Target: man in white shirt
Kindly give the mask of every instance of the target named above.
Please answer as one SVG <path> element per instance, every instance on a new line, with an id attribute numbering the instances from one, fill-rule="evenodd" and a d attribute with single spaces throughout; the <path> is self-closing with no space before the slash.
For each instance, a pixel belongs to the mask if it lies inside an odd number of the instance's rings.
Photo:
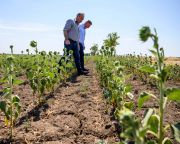
<path id="1" fill-rule="evenodd" d="M 86 29 L 90 27 L 92 24 L 93 23 L 89 20 L 84 23 L 85 24 L 79 25 L 79 45 L 80 49 L 79 54 L 80 52 L 80 58 L 81 68 L 83 71 L 87 71 L 89 70 L 85 68 L 84 65 L 84 51 L 85 47 L 84 40 L 85 42 Z"/>

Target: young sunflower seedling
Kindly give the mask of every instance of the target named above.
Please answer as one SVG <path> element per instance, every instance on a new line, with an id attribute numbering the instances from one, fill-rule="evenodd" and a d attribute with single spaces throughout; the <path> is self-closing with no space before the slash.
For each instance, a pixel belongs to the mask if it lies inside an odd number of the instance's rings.
<path id="1" fill-rule="evenodd" d="M 6 87 L 3 89 L 3 93 L 2 100 L 0 102 L 0 110 L 4 113 L 5 121 L 5 125 L 8 126 L 9 126 L 10 132 L 10 139 L 12 139 L 13 135 L 13 127 L 16 120 L 20 113 L 20 109 L 21 107 L 20 102 L 20 98 L 16 95 L 13 94 L 13 85 L 15 84 L 19 84 L 23 82 L 19 80 L 18 81 L 15 77 L 14 71 L 14 57 L 12 56 L 8 56 L 6 59 L 6 63 L 4 65 L 5 73 L 4 78 L 0 81 L 3 81 L 4 82 Z"/>
<path id="2" fill-rule="evenodd" d="M 12 55 L 13 53 L 13 45 L 10 45 L 11 53 Z"/>
<path id="3" fill-rule="evenodd" d="M 165 138 L 165 135 L 164 135 L 166 128 L 165 130 L 163 122 L 164 116 L 164 111 L 166 107 L 166 104 L 168 100 L 173 101 L 180 101 L 180 89 L 174 88 L 170 89 L 166 89 L 165 85 L 167 78 L 168 74 L 167 67 L 165 67 L 165 63 L 164 62 L 165 60 L 164 49 L 159 47 L 159 45 L 157 33 L 155 28 L 154 31 L 155 33 L 153 34 L 148 26 L 145 26 L 140 29 L 140 34 L 139 34 L 141 41 L 146 42 L 149 38 L 152 39 L 153 43 L 153 48 L 149 49 L 153 56 L 155 57 L 157 65 L 152 65 L 150 66 L 148 65 L 140 68 L 142 71 L 151 73 L 149 76 L 157 80 L 159 92 L 160 93 L 159 97 L 156 97 L 157 100 L 158 98 L 159 104 L 159 116 L 156 117 L 156 119 L 156 120 L 158 124 L 158 131 L 156 131 L 156 134 L 158 141 L 159 144 L 166 143 L 172 143 L 170 139 L 169 138 Z M 173 125 L 171 123 L 171 128 L 172 128 L 175 139 L 179 142 L 180 142 L 180 135 L 177 133 L 180 133 L 180 123 Z M 141 107 L 145 101 L 149 100 L 150 97 L 153 96 L 152 94 L 144 93 L 139 97 L 138 102 L 139 106 Z M 155 118 L 155 117 L 151 117 L 154 115 L 150 116 L 149 119 L 151 119 Z"/>

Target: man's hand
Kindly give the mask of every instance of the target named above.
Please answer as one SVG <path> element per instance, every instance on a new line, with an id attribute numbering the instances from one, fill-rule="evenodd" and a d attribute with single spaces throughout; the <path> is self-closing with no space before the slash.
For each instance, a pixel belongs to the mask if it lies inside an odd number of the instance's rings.
<path id="1" fill-rule="evenodd" d="M 67 39 L 66 38 L 65 43 L 66 45 L 70 45 L 70 41 Z"/>
<path id="2" fill-rule="evenodd" d="M 70 45 L 70 42 L 68 38 L 68 34 L 67 30 L 64 30 L 64 35 L 65 41 L 63 42 L 67 45 Z"/>

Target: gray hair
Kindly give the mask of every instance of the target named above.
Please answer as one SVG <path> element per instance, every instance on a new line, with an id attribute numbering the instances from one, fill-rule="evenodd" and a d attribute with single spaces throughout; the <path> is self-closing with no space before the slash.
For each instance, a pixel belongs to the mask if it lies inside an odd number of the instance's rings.
<path id="1" fill-rule="evenodd" d="M 78 13 L 76 17 L 78 17 L 82 15 L 83 17 L 84 15 L 84 13 Z"/>

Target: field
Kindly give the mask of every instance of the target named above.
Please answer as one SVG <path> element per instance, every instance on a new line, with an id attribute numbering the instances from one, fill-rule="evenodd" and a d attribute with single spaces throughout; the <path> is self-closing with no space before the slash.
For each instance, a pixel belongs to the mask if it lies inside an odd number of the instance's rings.
<path id="1" fill-rule="evenodd" d="M 89 69 L 90 67 L 90 74 L 87 76 L 78 76 L 74 74 L 64 83 L 60 85 L 56 88 L 54 92 L 49 93 L 45 93 L 43 97 L 46 99 L 46 102 L 40 105 L 36 105 L 34 101 L 36 99 L 34 95 L 33 97 L 32 90 L 27 79 L 24 75 L 23 75 L 18 78 L 26 82 L 15 87 L 12 91 L 19 96 L 21 100 L 22 110 L 14 129 L 14 143 L 66 143 L 64 144 L 73 143 L 94 143 L 103 140 L 107 141 L 109 143 L 119 141 L 118 132 L 120 131 L 117 127 L 113 114 L 113 108 L 106 100 L 103 95 L 103 90 L 100 86 L 99 77 L 96 71 L 95 63 L 92 58 L 88 58 L 86 64 Z M 133 77 L 126 81 L 131 84 L 133 88 L 133 94 L 135 95 L 133 101 L 137 107 L 137 98 L 140 92 L 147 90 L 157 94 L 157 89 L 148 85 L 144 85 L 140 80 L 133 79 Z M 171 103 L 166 110 L 165 120 L 163 121 L 172 123 L 178 121 L 180 118 L 180 105 L 175 103 Z M 1 123 L 0 127 L 1 131 L 0 135 L 2 144 L 8 142 L 8 129 L 3 124 L 3 113 L 1 113 Z M 150 107 L 158 107 L 156 101 L 152 101 L 145 104 L 141 112 L 135 111 L 139 117 L 143 117 L 143 111 Z M 167 86 L 170 87 L 180 87 L 180 81 L 168 81 Z M 173 62 L 180 62 L 176 60 Z M 172 59 L 169 60 L 172 62 Z"/>
<path id="2" fill-rule="evenodd" d="M 61 85 L 56 88 L 55 92 L 45 94 L 46 101 L 47 102 L 39 106 L 35 106 L 33 99 L 35 99 L 32 94 L 32 91 L 28 83 L 14 87 L 14 92 L 21 97 L 22 109 L 21 114 L 17 123 L 14 130 L 15 143 L 40 143 L 44 142 L 49 143 L 91 143 L 95 140 L 103 139 L 107 138 L 109 140 L 113 141 L 116 134 L 114 132 L 115 130 L 110 119 L 111 118 L 106 111 L 108 110 L 105 100 L 103 100 L 102 90 L 99 85 L 98 82 L 94 64 L 90 61 L 87 65 L 90 69 L 90 73 L 89 76 L 82 76 L 78 77 L 74 75 L 65 83 Z M 8 131 L 3 125 L 3 119 L 1 116 L 1 139 L 8 137 Z M 24 76 L 20 77 L 24 80 L 26 80 Z"/>
<path id="3" fill-rule="evenodd" d="M 166 62 L 165 60 L 166 64 L 172 65 L 176 65 L 174 64 L 180 65 L 180 58 L 178 57 L 167 57 L 167 58 Z"/>
<path id="4" fill-rule="evenodd" d="M 148 37 L 153 37 L 154 44 L 153 49 L 150 49 L 152 56 L 134 55 L 130 54 L 126 55 L 116 55 L 115 48 L 118 37 L 116 33 L 110 34 L 104 42 L 104 45 L 97 54 L 94 50 L 90 56 L 86 56 L 85 66 L 89 68 L 89 74 L 78 76 L 76 73 L 71 50 L 69 55 L 61 56 L 56 52 L 51 52 L 47 53 L 44 51 L 38 52 L 37 42 L 33 41 L 30 44 L 35 53 L 30 55 L 28 49 L 26 54 L 22 55 L 6 54 L 0 55 L 0 97 L 0 143 L 14 143 L 27 144 L 32 143 L 63 144 L 109 144 L 113 143 L 120 144 L 178 144 L 180 141 L 180 82 L 180 58 L 166 58 L 164 55 L 164 50 L 158 46 L 157 34 L 148 34 L 148 27 L 143 27 L 141 35 L 142 40 L 146 41 Z M 95 45 L 92 49 L 97 50 Z M 14 46 L 10 46 L 11 50 Z"/>

